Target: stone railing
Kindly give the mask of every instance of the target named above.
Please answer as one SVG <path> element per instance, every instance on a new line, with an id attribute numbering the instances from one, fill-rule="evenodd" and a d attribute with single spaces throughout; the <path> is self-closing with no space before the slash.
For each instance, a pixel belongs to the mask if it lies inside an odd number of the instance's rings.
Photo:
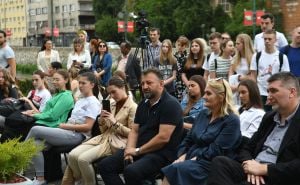
<path id="1" fill-rule="evenodd" d="M 32 64 L 36 63 L 37 59 L 38 53 L 40 49 L 39 47 L 12 47 L 15 53 L 17 64 Z M 67 63 L 68 56 L 71 51 L 73 51 L 73 48 L 69 47 L 56 47 L 55 50 L 57 50 L 59 53 L 62 63 Z M 118 49 L 111 49 L 108 51 L 112 54 L 113 60 L 114 62 L 120 54 L 120 50 Z"/>

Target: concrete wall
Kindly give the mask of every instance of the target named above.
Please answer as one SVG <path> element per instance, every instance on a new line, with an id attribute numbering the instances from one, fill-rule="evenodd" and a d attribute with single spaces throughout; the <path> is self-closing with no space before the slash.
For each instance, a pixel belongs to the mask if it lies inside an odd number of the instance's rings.
<path id="1" fill-rule="evenodd" d="M 16 56 L 16 60 L 17 64 L 25 64 L 29 63 L 33 64 L 36 63 L 37 59 L 37 56 L 40 49 L 40 47 L 12 47 L 14 51 Z M 57 50 L 59 52 L 60 56 L 62 62 L 66 64 L 67 62 L 68 57 L 69 53 L 74 49 L 70 47 L 56 47 L 55 50 Z M 109 49 L 109 52 L 112 54 L 113 58 L 113 63 L 116 59 L 120 54 L 120 50 L 118 49 Z"/>

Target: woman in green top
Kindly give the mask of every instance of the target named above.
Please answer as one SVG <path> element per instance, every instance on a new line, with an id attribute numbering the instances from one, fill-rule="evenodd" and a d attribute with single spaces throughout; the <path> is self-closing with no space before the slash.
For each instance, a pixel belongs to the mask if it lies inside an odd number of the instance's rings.
<path id="1" fill-rule="evenodd" d="M 46 104 L 45 108 L 42 113 L 23 112 L 23 114 L 25 114 L 29 116 L 33 116 L 36 121 L 34 122 L 37 124 L 46 125 L 44 126 L 53 127 L 58 127 L 59 124 L 66 121 L 69 113 L 72 108 L 73 108 L 74 104 L 74 100 L 72 94 L 70 90 L 70 83 L 69 76 L 68 72 L 62 69 L 59 69 L 53 76 L 53 83 L 56 89 L 56 93 Z"/>
<path id="2" fill-rule="evenodd" d="M 37 113 L 33 111 L 25 111 L 23 112 L 17 111 L 13 113 L 8 117 L 7 116 L 3 134 L 1 137 L 0 141 L 3 142 L 9 139 L 15 138 L 21 136 L 21 140 L 25 139 L 30 129 L 34 125 L 43 125 L 49 127 L 56 128 L 61 123 L 66 122 L 69 113 L 74 105 L 74 101 L 70 87 L 69 75 L 67 71 L 61 69 L 56 71 L 53 77 L 53 84 L 56 89 L 56 93 L 52 97 L 46 104 L 44 109 L 41 113 Z M 24 114 L 30 117 L 34 117 L 34 122 L 29 122 L 24 119 L 27 118 L 19 114 Z"/>

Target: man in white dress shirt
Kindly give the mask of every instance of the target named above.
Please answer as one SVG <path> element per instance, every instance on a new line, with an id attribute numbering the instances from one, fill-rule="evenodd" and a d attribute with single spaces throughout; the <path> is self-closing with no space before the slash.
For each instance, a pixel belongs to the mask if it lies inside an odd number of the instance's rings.
<path id="1" fill-rule="evenodd" d="M 258 52 L 264 50 L 265 47 L 264 42 L 263 33 L 267 30 L 274 29 L 275 21 L 275 19 L 273 15 L 269 13 L 265 13 L 262 17 L 261 15 L 261 28 L 262 32 L 256 35 L 254 41 L 254 47 L 257 53 Z M 276 31 L 276 40 L 275 46 L 276 46 L 278 50 L 288 44 L 287 40 L 284 35 L 285 34 Z"/>

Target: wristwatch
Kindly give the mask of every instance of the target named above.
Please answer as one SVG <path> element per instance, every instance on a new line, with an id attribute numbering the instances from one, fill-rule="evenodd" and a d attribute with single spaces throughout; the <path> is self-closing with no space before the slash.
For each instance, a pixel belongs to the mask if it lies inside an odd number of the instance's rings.
<path id="1" fill-rule="evenodd" d="M 140 154 L 140 148 L 136 148 L 135 151 L 137 156 L 138 155 Z"/>

